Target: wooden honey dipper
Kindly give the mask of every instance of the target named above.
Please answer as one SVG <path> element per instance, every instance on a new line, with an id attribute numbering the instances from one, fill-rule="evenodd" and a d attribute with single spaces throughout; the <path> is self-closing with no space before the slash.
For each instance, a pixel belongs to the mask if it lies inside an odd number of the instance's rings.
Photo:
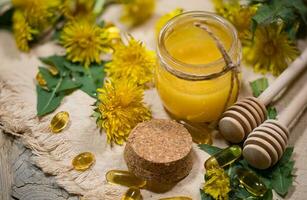
<path id="1" fill-rule="evenodd" d="M 291 123 L 303 109 L 307 104 L 307 85 L 306 83 L 302 90 L 295 97 L 287 107 L 283 110 L 281 114 L 277 116 L 277 120 L 267 120 L 262 124 L 251 132 L 244 143 L 243 154 L 244 157 L 250 165 L 256 168 L 261 169 L 265 169 L 270 167 L 276 164 L 278 160 L 282 157 L 288 142 L 289 138 L 289 132 L 288 127 Z"/>
<path id="2" fill-rule="evenodd" d="M 268 87 L 258 98 L 252 97 L 248 97 L 235 103 L 234 105 L 230 107 L 224 112 L 220 121 L 219 122 L 219 128 L 220 132 L 228 142 L 237 143 L 242 142 L 253 129 L 257 127 L 265 121 L 267 117 L 267 112 L 266 107 L 281 90 L 292 82 L 296 76 L 300 74 L 307 66 L 307 49 L 305 49 L 301 55 L 275 80 L 273 84 Z"/>

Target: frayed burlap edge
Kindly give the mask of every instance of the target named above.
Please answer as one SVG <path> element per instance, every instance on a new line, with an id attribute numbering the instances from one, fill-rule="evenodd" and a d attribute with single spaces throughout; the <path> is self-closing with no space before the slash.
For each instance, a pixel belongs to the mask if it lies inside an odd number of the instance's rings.
<path id="1" fill-rule="evenodd" d="M 55 176 L 57 183 L 71 194 L 83 195 L 84 199 L 96 200 L 113 200 L 120 199 L 122 192 L 120 188 L 116 186 L 110 185 L 102 180 L 100 180 L 97 173 L 94 169 L 90 169 L 84 172 L 78 172 L 74 170 L 71 165 L 71 158 L 77 154 L 73 152 L 69 141 L 64 135 L 60 134 L 56 135 L 50 134 L 48 117 L 40 120 L 36 115 L 35 110 L 30 110 L 31 106 L 20 97 L 18 89 L 4 81 L 0 80 L 0 128 L 4 130 L 5 132 L 21 138 L 25 146 L 31 149 L 34 155 L 33 159 L 36 165 L 41 168 L 44 172 Z"/>

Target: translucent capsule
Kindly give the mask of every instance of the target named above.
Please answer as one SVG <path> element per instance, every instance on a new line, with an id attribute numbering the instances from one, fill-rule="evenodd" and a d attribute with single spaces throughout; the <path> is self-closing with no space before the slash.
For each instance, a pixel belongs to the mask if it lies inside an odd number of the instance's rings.
<path id="1" fill-rule="evenodd" d="M 85 152 L 78 155 L 73 159 L 72 164 L 75 170 L 80 171 L 84 171 L 90 168 L 95 162 L 95 155 L 90 152 Z"/>
<path id="2" fill-rule="evenodd" d="M 43 87 L 47 85 L 47 84 L 46 80 L 45 80 L 40 72 L 38 72 L 36 76 L 36 80 L 39 86 Z"/>
<path id="3" fill-rule="evenodd" d="M 262 196 L 266 193 L 267 189 L 263 181 L 253 172 L 249 170 L 242 168 L 238 168 L 236 171 L 237 176 L 241 185 L 243 185 L 246 189 L 247 191 L 256 196 Z"/>
<path id="4" fill-rule="evenodd" d="M 219 167 L 224 167 L 234 162 L 239 158 L 240 158 L 242 154 L 242 150 L 240 146 L 236 145 L 233 145 L 223 150 L 208 158 L 205 162 L 204 166 L 207 170 L 208 169 Z"/>
<path id="5" fill-rule="evenodd" d="M 106 173 L 106 180 L 110 183 L 116 184 L 124 186 L 131 187 L 141 188 L 145 186 L 146 185 L 146 181 L 141 179 L 137 177 L 133 174 L 128 171 L 118 170 L 111 170 Z"/>
<path id="6" fill-rule="evenodd" d="M 189 132 L 191 136 L 194 143 L 199 144 L 212 144 L 212 137 L 211 133 L 213 130 L 211 129 L 205 124 L 192 123 L 190 122 L 181 121 L 179 122 L 185 126 L 185 127 Z"/>
<path id="7" fill-rule="evenodd" d="M 160 200 L 191 200 L 193 199 L 189 197 L 179 196 L 177 197 L 173 197 L 163 198 L 158 199 Z"/>
<path id="8" fill-rule="evenodd" d="M 62 131 L 67 125 L 69 121 L 69 113 L 64 111 L 62 111 L 58 113 L 52 118 L 50 125 L 50 128 L 53 133 L 58 133 Z"/>
<path id="9" fill-rule="evenodd" d="M 58 75 L 59 72 L 57 68 L 53 66 L 49 66 L 48 71 L 54 76 Z"/>
<path id="10" fill-rule="evenodd" d="M 140 189 L 133 187 L 131 188 L 129 188 L 124 195 L 121 200 L 141 200 L 143 199 L 141 194 Z"/>

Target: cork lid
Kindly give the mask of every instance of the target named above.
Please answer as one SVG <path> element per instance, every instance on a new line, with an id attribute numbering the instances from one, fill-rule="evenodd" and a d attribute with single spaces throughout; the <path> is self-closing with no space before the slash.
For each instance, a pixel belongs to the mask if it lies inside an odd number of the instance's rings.
<path id="1" fill-rule="evenodd" d="M 155 163 L 168 163 L 176 161 L 181 159 L 189 154 L 191 150 L 192 146 L 192 139 L 188 131 L 180 124 L 172 120 L 160 119 L 154 119 L 149 121 L 138 124 L 133 130 L 130 135 L 128 139 L 128 143 L 136 154 L 140 157 L 150 162 Z"/>

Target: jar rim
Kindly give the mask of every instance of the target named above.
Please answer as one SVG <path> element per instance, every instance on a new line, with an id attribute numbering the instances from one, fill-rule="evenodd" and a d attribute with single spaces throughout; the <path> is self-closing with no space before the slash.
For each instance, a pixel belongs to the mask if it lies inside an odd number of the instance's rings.
<path id="1" fill-rule="evenodd" d="M 158 44 L 157 53 L 160 58 L 163 52 L 163 59 L 160 59 L 165 69 L 174 75 L 180 78 L 197 81 L 200 80 L 206 80 L 218 77 L 226 73 L 232 69 L 225 68 L 220 72 L 215 73 L 211 74 L 197 74 L 185 72 L 181 70 L 172 67 L 165 63 L 166 59 L 168 62 L 183 66 L 186 66 L 196 68 L 206 68 L 220 64 L 225 63 L 224 58 L 222 57 L 209 63 L 203 64 L 194 64 L 186 63 L 175 58 L 168 52 L 165 46 L 165 41 L 164 39 L 168 30 L 179 20 L 183 18 L 190 17 L 203 17 L 214 20 L 231 32 L 231 40 L 232 38 L 231 44 L 227 52 L 229 55 L 233 55 L 234 52 L 237 45 L 238 39 L 239 41 L 237 32 L 235 28 L 229 21 L 222 17 L 214 13 L 205 11 L 188 11 L 176 16 L 167 22 L 161 30 L 158 37 L 158 41 L 157 46 Z"/>

